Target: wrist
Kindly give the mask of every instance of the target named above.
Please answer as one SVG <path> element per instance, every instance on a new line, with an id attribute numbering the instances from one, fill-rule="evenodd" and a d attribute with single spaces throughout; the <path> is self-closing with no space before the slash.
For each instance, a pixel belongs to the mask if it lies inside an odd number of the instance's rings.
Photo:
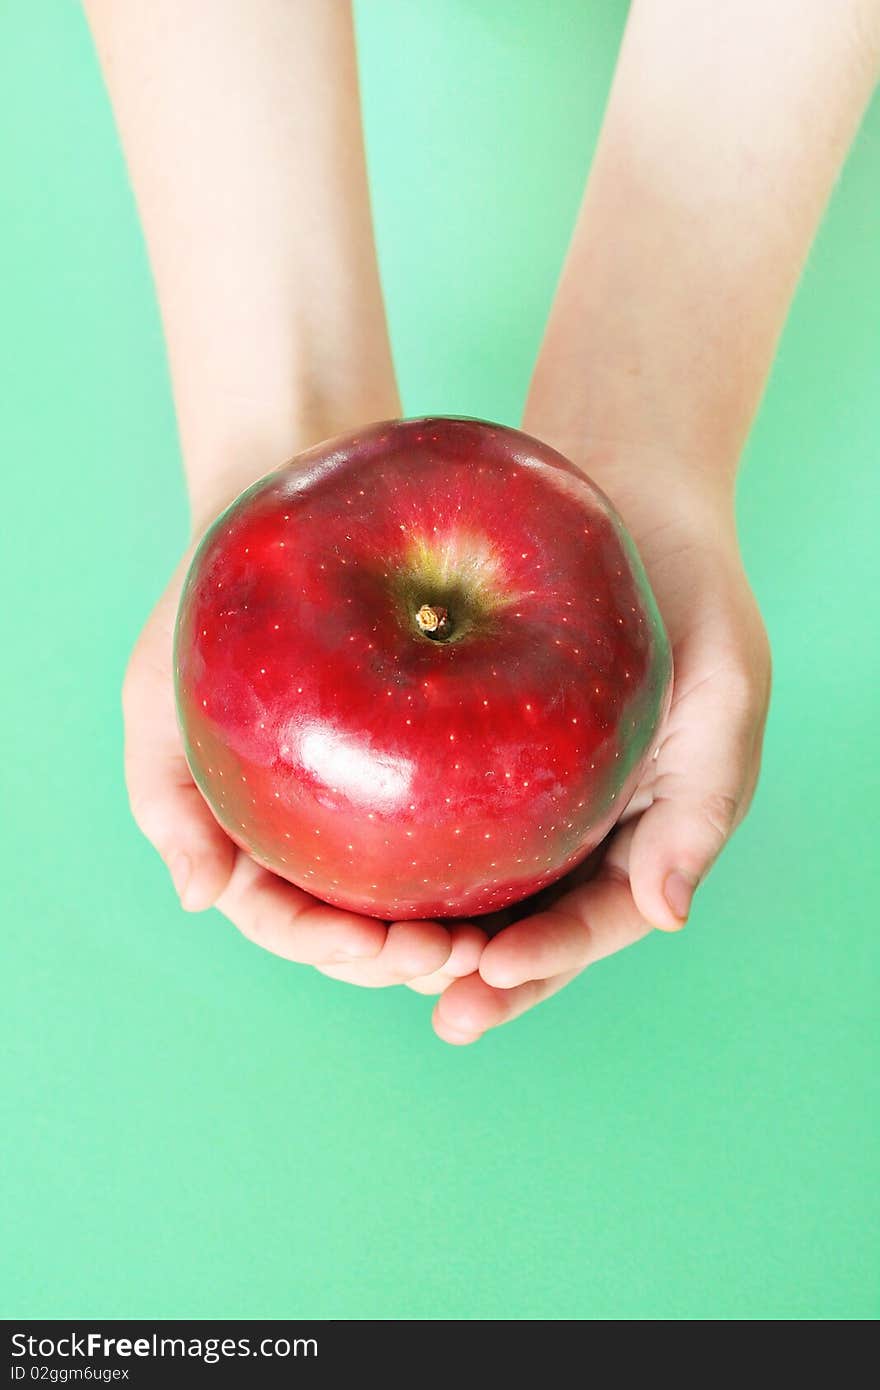
<path id="1" fill-rule="evenodd" d="M 333 404 L 323 403 L 319 409 L 261 409 L 252 412 L 252 418 L 236 418 L 221 424 L 215 420 L 210 432 L 204 431 L 200 440 L 184 450 L 191 519 L 191 538 L 197 540 L 222 511 L 246 488 L 263 476 L 321 441 L 371 422 L 400 416 L 400 405 L 396 390 L 392 387 L 375 399 Z"/>
<path id="2" fill-rule="evenodd" d="M 741 564 L 735 514 L 734 480 L 730 474 L 713 466 L 712 460 L 693 461 L 646 449 L 630 454 L 610 456 L 599 452 L 587 459 L 583 469 L 610 498 L 633 538 L 652 578 L 658 562 L 665 563 L 667 556 L 687 554 L 690 572 L 705 591 L 714 575 L 740 570 Z"/>
<path id="3" fill-rule="evenodd" d="M 675 516 L 682 529 L 697 533 L 706 525 L 734 530 L 735 473 L 708 450 L 703 457 L 692 457 L 678 453 L 664 446 L 622 446 L 610 441 L 590 443 L 575 461 L 592 480 L 607 493 L 632 529 L 643 535 L 651 520 L 660 516 Z"/>
<path id="4" fill-rule="evenodd" d="M 689 455 L 661 442 L 645 442 L 632 432 L 599 437 L 575 426 L 559 425 L 546 414 L 529 408 L 525 416 L 523 429 L 553 446 L 606 492 L 634 534 L 644 534 L 652 519 L 674 513 L 683 527 L 696 532 L 711 521 L 713 528 L 734 529 L 735 462 L 708 442 L 704 453 Z"/>

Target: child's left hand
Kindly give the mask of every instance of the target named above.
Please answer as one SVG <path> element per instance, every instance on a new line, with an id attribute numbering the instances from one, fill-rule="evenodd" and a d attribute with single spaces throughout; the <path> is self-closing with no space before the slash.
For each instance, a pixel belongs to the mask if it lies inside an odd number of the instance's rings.
<path id="1" fill-rule="evenodd" d="M 435 1008 L 434 1025 L 439 1036 L 450 1043 L 472 1043 L 487 1030 L 512 1019 L 559 990 L 587 966 L 639 940 L 653 928 L 676 930 L 687 919 L 692 894 L 749 808 L 756 784 L 770 691 L 770 654 L 766 633 L 739 556 L 730 492 L 712 476 L 658 469 L 656 460 L 641 458 L 611 465 L 589 460 L 585 468 L 615 501 L 638 544 L 673 645 L 675 667 L 673 701 L 656 756 L 617 828 L 607 840 L 592 878 L 577 871 L 557 887 L 555 900 L 504 928 L 486 945 L 477 971 L 447 987 Z"/>

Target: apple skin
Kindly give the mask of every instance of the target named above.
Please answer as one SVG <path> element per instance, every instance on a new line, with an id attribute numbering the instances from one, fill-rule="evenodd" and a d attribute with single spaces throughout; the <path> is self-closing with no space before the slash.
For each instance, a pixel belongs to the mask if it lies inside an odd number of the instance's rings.
<path id="1" fill-rule="evenodd" d="M 558 879 L 596 847 L 624 809 L 651 754 L 670 699 L 671 657 L 667 636 L 636 549 L 607 498 L 559 453 L 519 431 L 470 419 L 437 417 L 383 423 L 317 446 L 249 487 L 210 527 L 193 559 L 182 594 L 175 634 L 175 678 L 179 719 L 192 775 L 221 827 L 258 862 L 329 903 L 388 920 L 474 916 L 507 906 Z M 422 631 L 416 617 L 423 605 L 440 618 L 449 635 Z"/>

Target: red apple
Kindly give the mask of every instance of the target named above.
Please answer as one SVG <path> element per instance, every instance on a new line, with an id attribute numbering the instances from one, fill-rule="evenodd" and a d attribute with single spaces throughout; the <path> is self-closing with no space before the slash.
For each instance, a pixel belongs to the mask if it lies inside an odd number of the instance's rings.
<path id="1" fill-rule="evenodd" d="M 199 547 L 185 582 L 174 641 L 178 714 L 193 777 L 223 829 L 259 862 L 330 903 L 386 919 L 468 916 L 501 908 L 556 880 L 596 846 L 622 812 L 652 751 L 669 699 L 671 660 L 667 637 L 636 549 L 605 496 L 556 451 L 517 431 L 469 419 L 427 418 L 381 424 L 315 447 L 250 487 L 214 523 Z"/>

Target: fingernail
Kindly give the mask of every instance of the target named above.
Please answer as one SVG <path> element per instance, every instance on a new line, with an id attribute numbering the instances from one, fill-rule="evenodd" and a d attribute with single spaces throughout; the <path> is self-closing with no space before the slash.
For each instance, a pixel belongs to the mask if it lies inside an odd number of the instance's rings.
<path id="1" fill-rule="evenodd" d="M 190 881 L 192 868 L 189 856 L 185 854 L 178 854 L 170 861 L 169 870 L 175 890 L 182 905 L 185 905 L 183 901 L 185 892 Z"/>
<path id="2" fill-rule="evenodd" d="M 481 1039 L 483 1035 L 482 1033 L 467 1033 L 444 1025 L 444 1032 L 440 1036 L 442 1041 L 450 1045 L 457 1046 L 464 1046 L 469 1045 Z"/>
<path id="3" fill-rule="evenodd" d="M 341 947 L 334 952 L 333 959 L 339 962 L 357 962 L 375 959 L 385 942 L 378 943 L 373 940 L 366 938 L 355 942 L 345 948 Z"/>
<path id="4" fill-rule="evenodd" d="M 676 869 L 667 876 L 664 886 L 664 894 L 666 901 L 676 918 L 683 923 L 687 920 L 696 884 L 694 880 Z"/>

